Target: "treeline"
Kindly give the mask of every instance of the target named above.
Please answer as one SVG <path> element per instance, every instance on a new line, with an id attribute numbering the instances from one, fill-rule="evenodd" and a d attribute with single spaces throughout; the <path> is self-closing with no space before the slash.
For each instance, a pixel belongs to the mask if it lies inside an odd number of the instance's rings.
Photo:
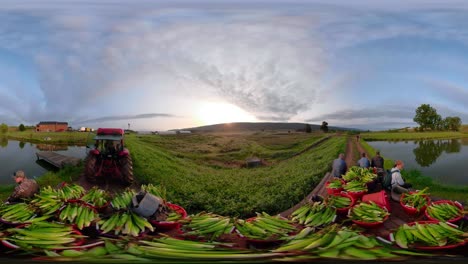
<path id="1" fill-rule="evenodd" d="M 432 107 L 428 104 L 423 104 L 417 108 L 415 118 L 414 116 L 413 121 L 419 124 L 419 128 L 416 129 L 416 131 L 424 131 L 429 129 L 435 131 L 459 131 L 462 125 L 461 118 L 456 116 L 450 116 L 443 118 L 438 114 L 436 109 Z"/>
<path id="2" fill-rule="evenodd" d="M 8 132 L 9 130 L 9 126 L 7 124 L 3 123 L 1 124 L 0 125 L 0 133 L 4 134 Z M 28 128 L 23 124 L 21 124 L 18 126 L 18 130 L 20 131 L 24 131 Z M 33 128 L 32 126 L 31 128 Z"/>

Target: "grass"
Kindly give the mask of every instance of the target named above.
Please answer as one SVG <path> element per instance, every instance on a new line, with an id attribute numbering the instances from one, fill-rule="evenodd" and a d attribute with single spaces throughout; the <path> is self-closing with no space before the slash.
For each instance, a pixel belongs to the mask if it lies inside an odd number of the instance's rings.
<path id="1" fill-rule="evenodd" d="M 392 132 L 376 132 L 362 133 L 360 134 L 363 139 L 368 141 L 373 140 L 405 140 L 428 139 L 442 139 L 459 138 L 468 137 L 468 133 L 462 131 L 466 131 L 464 127 L 463 130 L 459 132 Z"/>
<path id="2" fill-rule="evenodd" d="M 208 211 L 223 215 L 246 217 L 254 216 L 256 212 L 266 211 L 271 214 L 276 214 L 291 207 L 304 198 L 318 183 L 326 172 L 330 170 L 331 162 L 345 146 L 345 137 L 332 138 L 321 144 L 316 148 L 309 150 L 298 156 L 291 156 L 286 160 L 275 160 L 275 165 L 251 169 L 243 168 L 229 168 L 221 167 L 215 168 L 200 164 L 200 160 L 192 160 L 189 155 L 175 155 L 174 152 L 177 147 L 170 149 L 158 145 L 159 139 L 154 139 L 154 136 L 137 136 L 129 138 L 128 145 L 133 155 L 135 175 L 139 175 L 141 183 L 161 184 L 166 187 L 168 200 L 180 205 L 190 212 Z M 266 153 L 280 153 L 286 149 L 278 146 L 274 151 L 268 146 Z M 305 149 L 305 140 L 297 150 Z M 186 138 L 187 142 L 193 138 Z M 195 146 L 194 151 L 198 150 Z"/>
<path id="3" fill-rule="evenodd" d="M 10 131 L 2 135 L 10 139 L 14 139 L 20 141 L 25 141 L 33 143 L 63 144 L 85 145 L 89 137 L 88 138 L 89 133 L 72 131 L 58 132 L 37 132 L 33 130 L 20 131 L 14 130 L 10 130 Z"/>

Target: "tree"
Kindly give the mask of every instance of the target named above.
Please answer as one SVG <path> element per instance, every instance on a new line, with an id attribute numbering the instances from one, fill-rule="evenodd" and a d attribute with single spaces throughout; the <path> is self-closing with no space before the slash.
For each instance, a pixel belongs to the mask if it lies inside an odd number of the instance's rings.
<path id="1" fill-rule="evenodd" d="M 449 117 L 451 116 L 444 118 L 444 126 L 445 130 L 458 131 L 460 130 L 461 126 L 461 121 L 460 117 Z"/>
<path id="2" fill-rule="evenodd" d="M 310 124 L 306 124 L 305 128 L 305 132 L 307 133 L 311 133 L 312 131 L 312 129 Z"/>
<path id="3" fill-rule="evenodd" d="M 438 115 L 436 109 L 435 109 L 428 104 L 423 104 L 417 108 L 415 117 L 413 118 L 414 122 L 418 123 L 421 131 L 426 130 L 424 129 L 430 128 L 434 130 L 439 126 L 441 119 L 440 115 Z"/>
<path id="4" fill-rule="evenodd" d="M 19 127 L 19 131 L 25 131 L 26 129 L 24 125 L 25 124 L 20 124 Z"/>
<path id="5" fill-rule="evenodd" d="M 8 131 L 8 125 L 4 123 L 3 122 L 0 126 L 0 132 L 3 133 L 7 133 Z"/>
<path id="6" fill-rule="evenodd" d="M 329 132 L 328 131 L 328 123 L 325 121 L 323 121 L 321 126 L 320 129 L 325 133 Z"/>

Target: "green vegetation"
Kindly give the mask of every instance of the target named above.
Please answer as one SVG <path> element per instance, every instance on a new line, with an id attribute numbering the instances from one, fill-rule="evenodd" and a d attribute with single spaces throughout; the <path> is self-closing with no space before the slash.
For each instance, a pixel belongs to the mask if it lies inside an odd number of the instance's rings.
<path id="1" fill-rule="evenodd" d="M 69 131 L 61 132 L 37 132 L 33 130 L 29 130 L 21 131 L 17 130 L 13 131 L 11 129 L 8 133 L 8 138 L 18 140 L 34 143 L 62 144 L 68 144 L 85 145 L 88 138 L 88 133 L 82 132 L 67 132 Z"/>
<path id="2" fill-rule="evenodd" d="M 403 170 L 401 173 L 406 181 L 412 184 L 414 188 L 419 189 L 424 189 L 425 187 L 429 187 L 429 192 L 433 196 L 440 197 L 453 200 L 458 200 L 468 206 L 468 196 L 465 194 L 468 193 L 468 187 L 448 186 L 436 182 L 435 183 L 431 177 L 423 176 L 420 171 L 416 170 Z M 364 141 L 361 141 L 361 145 L 370 156 L 371 157 L 375 156 L 376 150 Z M 390 169 L 394 166 L 394 161 L 386 158 L 382 155 L 384 158 L 384 169 Z"/>
<path id="3" fill-rule="evenodd" d="M 8 132 L 8 125 L 4 123 L 0 124 L 0 133 L 3 133 L 4 134 Z"/>
<path id="4" fill-rule="evenodd" d="M 368 141 L 377 140 L 408 140 L 429 139 L 442 139 L 459 138 L 468 137 L 468 132 L 369 132 L 367 133 L 362 133 L 360 134 L 362 138 Z"/>
<path id="5" fill-rule="evenodd" d="M 432 178 L 422 175 L 420 171 L 416 170 L 403 170 L 402 173 L 404 177 L 408 182 L 412 183 L 414 188 L 418 189 L 422 189 L 429 186 L 429 193 L 433 196 L 446 199 L 456 200 L 468 206 L 468 197 L 467 195 L 468 191 L 468 186 L 462 186 L 464 187 L 456 186 L 451 186 L 443 185 L 439 183 L 433 181 Z"/>
<path id="6" fill-rule="evenodd" d="M 419 130 L 423 131 L 429 128 L 433 131 L 436 130 L 442 131 L 443 130 L 448 131 L 446 130 L 456 131 L 460 130 L 461 125 L 461 121 L 460 117 L 447 117 L 444 119 L 438 114 L 436 109 L 432 107 L 428 104 L 423 104 L 416 109 L 416 114 L 413 121 L 420 125 Z"/>
<path id="7" fill-rule="evenodd" d="M 199 156 L 212 157 L 214 149 L 207 151 L 206 147 L 200 149 L 196 146 L 206 146 L 204 141 L 218 143 L 222 141 L 228 143 L 233 139 L 223 139 L 213 135 L 193 135 L 178 140 L 172 139 L 173 143 L 181 141 L 170 149 L 167 145 L 172 140 L 165 137 L 163 141 L 160 136 L 133 136 L 127 137 L 127 145 L 130 149 L 134 162 L 134 171 L 142 184 L 161 184 L 166 187 L 168 200 L 180 205 L 190 212 L 207 211 L 223 215 L 239 216 L 243 217 L 255 215 L 255 212 L 264 211 L 275 214 L 289 208 L 304 198 L 318 183 L 326 172 L 330 170 L 331 162 L 345 147 L 345 137 L 331 138 L 315 148 L 306 151 L 301 155 L 295 156 L 285 150 L 288 143 L 280 147 L 278 142 L 281 137 L 276 137 L 275 145 L 266 146 L 262 144 L 269 140 L 256 142 L 247 140 L 250 136 L 242 137 L 237 139 L 245 144 L 241 149 L 261 150 L 265 153 L 279 158 L 274 166 L 266 166 L 252 169 L 242 168 L 211 167 L 202 164 L 203 158 L 193 159 L 195 154 L 188 153 L 190 147 L 192 153 L 206 153 Z M 316 142 L 321 137 L 312 137 L 295 145 L 298 152 L 307 148 L 306 142 Z M 221 153 L 222 160 L 227 161 L 234 157 L 246 157 L 238 153 L 226 156 Z M 217 145 L 216 149 L 224 149 L 231 145 Z M 194 145 L 187 146 L 189 142 L 198 142 Z M 251 139 L 259 136 L 253 135 Z M 208 159 L 207 163 L 213 163 Z"/>

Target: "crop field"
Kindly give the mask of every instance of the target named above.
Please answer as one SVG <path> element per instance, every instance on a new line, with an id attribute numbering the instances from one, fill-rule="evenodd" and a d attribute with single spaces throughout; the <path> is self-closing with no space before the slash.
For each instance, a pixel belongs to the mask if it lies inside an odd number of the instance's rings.
<path id="1" fill-rule="evenodd" d="M 460 132 L 375 132 L 361 133 L 361 137 L 367 141 L 372 140 L 408 140 L 429 139 L 435 139 L 442 138 L 446 139 L 451 138 L 461 138 L 468 137 L 468 133 L 462 128 Z"/>
<path id="2" fill-rule="evenodd" d="M 331 168 L 331 162 L 339 153 L 344 151 L 346 138 L 342 137 L 332 137 L 315 147 L 307 149 L 315 142 L 323 138 L 323 135 L 305 134 L 247 134 L 219 135 L 214 134 L 169 136 L 149 135 L 132 135 L 127 138 L 127 146 L 131 151 L 134 163 L 134 173 L 141 184 L 151 183 L 163 185 L 167 190 L 168 200 L 182 206 L 189 212 L 207 211 L 223 215 L 246 217 L 253 216 L 257 212 L 265 211 L 272 214 L 278 213 L 289 208 L 304 198 Z M 256 156 L 266 160 L 266 165 L 256 168 L 241 167 L 247 157 Z"/>

